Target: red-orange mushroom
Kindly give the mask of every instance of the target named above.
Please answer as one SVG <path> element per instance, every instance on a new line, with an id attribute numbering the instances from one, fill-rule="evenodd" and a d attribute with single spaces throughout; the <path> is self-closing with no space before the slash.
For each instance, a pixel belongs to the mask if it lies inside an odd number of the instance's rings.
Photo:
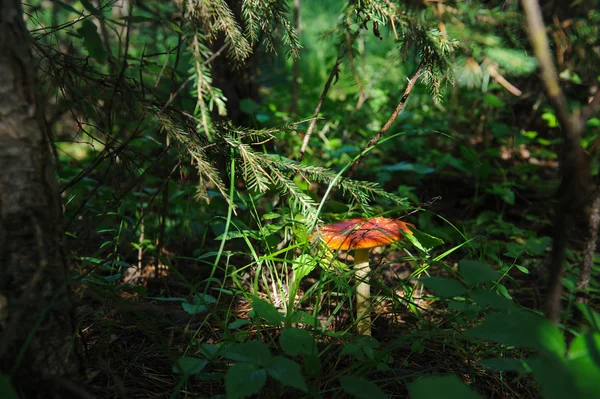
<path id="1" fill-rule="evenodd" d="M 370 272 L 369 259 L 369 248 L 386 245 L 402 239 L 402 231 L 408 234 L 413 234 L 409 227 L 414 225 L 393 219 L 380 217 L 369 219 L 360 218 L 347 220 L 323 226 L 319 230 L 319 234 L 331 250 L 354 250 L 355 276 L 357 280 L 357 316 L 358 320 L 357 329 L 360 334 L 371 335 L 371 321 L 369 311 L 370 286 L 367 279 Z"/>

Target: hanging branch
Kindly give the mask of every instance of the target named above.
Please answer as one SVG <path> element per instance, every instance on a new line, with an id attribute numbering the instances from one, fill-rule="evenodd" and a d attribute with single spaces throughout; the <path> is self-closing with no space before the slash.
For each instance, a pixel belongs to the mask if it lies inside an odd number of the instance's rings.
<path id="1" fill-rule="evenodd" d="M 382 138 L 392 125 L 398 116 L 403 110 L 410 94 L 417 80 L 421 73 L 424 66 L 424 61 L 421 62 L 416 71 L 408 82 L 407 86 L 401 99 L 396 108 L 386 123 L 382 128 L 369 142 L 366 147 L 366 149 L 370 148 L 376 145 L 381 138 Z M 351 177 L 357 167 L 365 156 L 364 151 L 360 157 L 356 159 L 344 175 L 345 178 Z"/>
<path id="2" fill-rule="evenodd" d="M 560 86 L 557 72 L 552 58 L 540 7 L 537 0 L 521 0 L 527 19 L 527 28 L 531 44 L 540 65 L 541 79 L 548 98 L 557 115 L 563 140 L 563 149 L 560 167 L 561 181 L 558 192 L 558 202 L 556 206 L 550 268 L 545 307 L 546 318 L 558 324 L 560 317 L 562 290 L 562 277 L 568 240 L 568 230 L 573 219 L 573 212 L 582 212 L 586 218 L 589 232 L 587 239 L 585 262 L 591 261 L 595 247 L 595 236 L 597 232 L 597 207 L 592 199 L 594 193 L 589 158 L 579 143 L 586 121 L 597 109 L 600 102 L 599 94 L 581 111 L 571 115 L 566 98 Z M 580 289 L 585 291 L 588 282 L 591 265 L 584 265 L 580 277 Z M 588 270 L 588 278 L 585 277 L 585 270 Z"/>
<path id="3" fill-rule="evenodd" d="M 295 57 L 293 61 L 292 92 L 291 97 L 292 95 L 291 112 L 294 115 L 296 115 L 298 110 L 299 84 L 299 57 Z M 294 0 L 293 5 L 293 22 L 294 30 L 297 36 L 300 37 L 300 14 L 301 0 Z"/>

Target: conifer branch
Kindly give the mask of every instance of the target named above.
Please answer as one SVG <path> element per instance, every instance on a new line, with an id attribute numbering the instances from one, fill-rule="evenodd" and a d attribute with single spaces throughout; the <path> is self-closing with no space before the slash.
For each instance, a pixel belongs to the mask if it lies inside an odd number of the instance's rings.
<path id="1" fill-rule="evenodd" d="M 369 142 L 366 147 L 366 150 L 376 145 L 389 129 L 392 125 L 398 116 L 403 110 L 411 92 L 424 67 L 424 61 L 421 61 L 417 69 L 409 81 L 403 95 L 394 111 L 386 123 L 382 128 Z M 360 163 L 366 154 L 363 150 L 363 153 L 357 158 L 346 172 L 345 175 L 346 178 L 352 176 L 356 168 Z"/>

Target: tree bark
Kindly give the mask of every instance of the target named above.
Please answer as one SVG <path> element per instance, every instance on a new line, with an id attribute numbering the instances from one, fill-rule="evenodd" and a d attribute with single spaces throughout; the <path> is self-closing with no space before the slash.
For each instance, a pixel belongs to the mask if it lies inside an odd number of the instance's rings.
<path id="1" fill-rule="evenodd" d="M 80 362 L 77 354 L 67 293 L 66 270 L 59 254 L 60 237 L 59 233 L 60 207 L 55 175 L 51 165 L 48 143 L 36 101 L 33 62 L 30 50 L 30 38 L 23 20 L 21 0 L 0 0 L 0 374 L 9 375 L 21 397 L 32 398 L 72 397 L 75 384 L 71 382 L 79 376 Z"/>

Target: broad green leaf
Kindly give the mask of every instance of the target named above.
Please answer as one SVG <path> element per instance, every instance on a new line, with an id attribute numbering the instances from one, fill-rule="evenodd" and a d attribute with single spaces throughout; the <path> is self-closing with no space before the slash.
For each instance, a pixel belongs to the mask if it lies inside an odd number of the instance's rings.
<path id="1" fill-rule="evenodd" d="M 598 313 L 588 305 L 580 303 L 577 303 L 577 307 L 579 311 L 585 319 L 589 324 L 591 328 L 597 332 L 600 332 L 600 314 Z"/>
<path id="2" fill-rule="evenodd" d="M 91 4 L 89 0 L 80 0 L 81 3 L 87 11 L 94 15 L 98 13 L 98 10 L 95 6 Z"/>
<path id="3" fill-rule="evenodd" d="M 258 393 L 266 383 L 267 377 L 267 371 L 264 369 L 260 369 L 256 366 L 251 364 L 242 363 L 232 365 L 228 370 L 225 376 L 225 383 L 228 399 L 245 398 Z"/>
<path id="4" fill-rule="evenodd" d="M 206 312 L 208 309 L 208 305 L 216 303 L 216 299 L 210 295 L 207 294 L 197 293 L 194 298 L 193 303 L 186 302 L 182 303 L 182 307 L 188 314 L 192 315 Z"/>
<path id="5" fill-rule="evenodd" d="M 516 308 L 516 305 L 514 303 L 503 296 L 499 295 L 495 292 L 486 290 L 478 290 L 469 292 L 469 297 L 475 302 L 479 305 L 483 307 L 491 307 L 492 309 L 503 310 L 507 310 Z"/>
<path id="6" fill-rule="evenodd" d="M 376 350 L 381 344 L 374 338 L 370 336 L 365 336 L 363 335 L 356 338 L 352 341 L 345 344 L 342 349 L 340 356 L 347 355 L 353 356 L 356 360 L 360 361 L 364 361 L 368 359 L 373 360 L 376 354 Z"/>
<path id="7" fill-rule="evenodd" d="M 600 333 L 588 333 L 576 337 L 572 342 L 569 350 L 568 359 L 568 367 L 574 378 L 574 382 L 585 398 L 600 398 Z"/>
<path id="8" fill-rule="evenodd" d="M 295 274 L 294 279 L 298 283 L 311 272 L 313 271 L 317 263 L 315 257 L 307 254 L 301 254 L 296 260 L 293 264 L 293 270 Z"/>
<path id="9" fill-rule="evenodd" d="M 541 255 L 545 253 L 547 248 L 550 246 L 552 241 L 550 237 L 545 236 L 538 238 L 530 238 L 526 241 L 525 245 L 527 252 L 533 255 Z"/>
<path id="10" fill-rule="evenodd" d="M 463 259 L 459 263 L 458 267 L 461 278 L 469 285 L 475 285 L 497 280 L 501 277 L 501 274 L 488 265 L 480 262 L 479 261 Z"/>
<path id="11" fill-rule="evenodd" d="M 173 367 L 173 372 L 183 374 L 189 376 L 196 374 L 200 372 L 205 368 L 209 361 L 203 359 L 191 357 L 181 357 Z"/>
<path id="12" fill-rule="evenodd" d="M 260 366 L 264 366 L 268 365 L 271 359 L 271 355 L 268 346 L 262 342 L 258 341 L 250 341 L 243 343 L 235 344 L 220 351 L 220 353 L 223 357 L 240 362 L 249 363 Z"/>
<path id="13" fill-rule="evenodd" d="M 292 360 L 281 356 L 277 356 L 272 359 L 270 366 L 267 369 L 268 374 L 282 384 L 288 386 L 307 392 L 308 390 L 307 386 L 301 372 L 301 368 L 299 364 Z"/>
<path id="14" fill-rule="evenodd" d="M 281 217 L 281 214 L 277 213 L 267 213 L 262 216 L 263 221 L 264 220 L 270 220 L 275 219 Z"/>
<path id="15" fill-rule="evenodd" d="M 245 319 L 237 319 L 229 324 L 228 327 L 228 328 L 233 330 L 246 325 L 251 324 L 251 323 L 249 320 Z"/>
<path id="16" fill-rule="evenodd" d="M 478 394 L 469 387 L 455 375 L 447 375 L 443 376 L 425 377 L 408 384 L 408 390 L 411 399 L 432 399 L 436 398 L 453 399 L 483 399 Z"/>
<path id="17" fill-rule="evenodd" d="M 464 286 L 458 281 L 454 279 L 445 278 L 441 277 L 426 277 L 419 280 L 428 288 L 434 291 L 435 294 L 441 297 L 448 297 L 461 296 L 465 294 L 466 290 Z"/>
<path id="18" fill-rule="evenodd" d="M 219 347 L 205 343 L 201 345 L 200 350 L 200 354 L 209 360 L 215 360 L 219 351 Z"/>
<path id="19" fill-rule="evenodd" d="M 315 341 L 311 334 L 306 330 L 295 328 L 284 328 L 281 333 L 280 340 L 280 345 L 285 353 L 290 356 L 298 356 L 299 354 L 303 354 L 307 355 L 313 353 L 315 349 Z"/>
<path id="20" fill-rule="evenodd" d="M 560 357 L 564 356 L 566 348 L 564 338 L 560 330 L 551 322 L 541 316 L 530 312 L 520 311 L 516 311 L 511 313 L 492 313 L 478 326 L 467 332 L 467 336 L 474 338 L 489 340 L 504 344 L 532 350 L 547 351 L 555 354 Z"/>
<path id="21" fill-rule="evenodd" d="M 485 102 L 489 105 L 493 107 L 500 108 L 504 107 L 504 102 L 498 97 L 492 94 L 488 94 L 484 99 Z"/>
<path id="22" fill-rule="evenodd" d="M 364 399 L 387 399 L 388 397 L 376 384 L 360 376 L 343 376 L 339 378 L 343 391 L 354 397 Z"/>
<path id="23" fill-rule="evenodd" d="M 319 327 L 318 326 L 320 325 L 317 319 L 313 316 L 304 311 L 295 311 L 293 314 L 292 319 L 292 323 L 306 324 L 306 325 Z"/>
<path id="24" fill-rule="evenodd" d="M 412 228 L 411 230 L 414 234 L 404 234 L 405 238 L 409 240 L 414 246 L 425 253 L 428 253 L 431 249 L 444 243 L 443 240 L 420 231 L 416 229 Z"/>
<path id="25" fill-rule="evenodd" d="M 545 399 L 562 399 L 566 398 L 573 399 L 585 399 L 576 387 L 575 382 L 564 360 L 552 354 L 547 354 L 531 358 L 527 360 L 528 365 L 532 368 L 534 378 L 540 386 L 541 396 Z"/>
<path id="26" fill-rule="evenodd" d="M 4 399 L 20 399 L 12 384 L 8 375 L 4 374 L 0 374 L 0 397 Z"/>
<path id="27" fill-rule="evenodd" d="M 82 26 L 77 31 L 84 39 L 84 45 L 86 49 L 91 57 L 96 59 L 98 62 L 103 63 L 107 60 L 107 52 L 97 31 L 96 25 L 88 19 L 87 19 L 82 22 Z"/>
<path id="28" fill-rule="evenodd" d="M 277 310 L 272 304 L 262 299 L 255 296 L 253 299 L 252 305 L 253 309 L 257 316 L 265 320 L 268 324 L 276 326 L 280 325 L 284 320 L 284 315 Z"/>
<path id="29" fill-rule="evenodd" d="M 311 354 L 304 357 L 304 369 L 306 374 L 312 377 L 316 377 L 322 375 L 322 369 L 320 357 L 316 354 Z"/>

